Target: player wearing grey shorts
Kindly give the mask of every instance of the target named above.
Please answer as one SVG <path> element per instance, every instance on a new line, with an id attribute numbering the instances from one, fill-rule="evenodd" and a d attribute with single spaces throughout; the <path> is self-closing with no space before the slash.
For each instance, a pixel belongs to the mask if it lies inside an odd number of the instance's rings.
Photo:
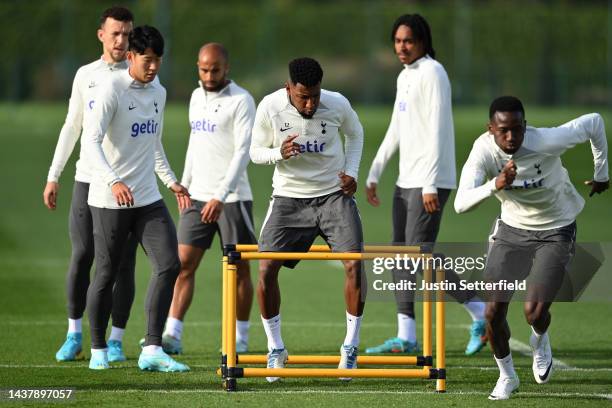
<path id="1" fill-rule="evenodd" d="M 320 197 L 310 198 L 296 198 L 277 196 L 272 198 L 266 219 L 261 232 L 259 250 L 263 252 L 307 252 L 317 236 L 321 236 L 330 246 L 333 252 L 360 252 L 363 244 L 363 236 L 361 220 L 354 198 L 346 195 L 341 191 Z M 292 268 L 300 261 L 285 261 L 284 266 Z"/>
<path id="2" fill-rule="evenodd" d="M 604 122 L 599 114 L 587 114 L 557 127 L 535 128 L 527 125 L 525 111 L 520 100 L 512 96 L 502 96 L 492 102 L 489 111 L 488 131 L 477 138 L 462 171 L 460 183 L 455 200 L 455 210 L 460 213 L 469 211 L 488 198 L 494 196 L 501 202 L 501 214 L 493 229 L 485 273 L 486 279 L 493 282 L 521 280 L 531 274 L 527 287 L 527 298 L 524 304 L 524 315 L 532 331 L 529 343 L 533 353 L 532 373 L 538 384 L 549 382 L 553 368 L 553 358 L 548 331 L 552 317 L 549 309 L 562 284 L 570 261 L 574 253 L 576 230 L 576 218 L 586 202 L 573 185 L 560 158 L 565 150 L 589 140 L 594 162 L 593 179 L 585 182 L 591 189 L 590 196 L 601 193 L 609 188 L 607 145 Z M 519 379 L 515 371 L 509 344 L 510 328 L 506 317 L 513 292 L 508 287 L 497 287 L 487 305 L 487 333 L 501 374 L 489 397 L 493 400 L 508 399 L 519 387 Z"/>
<path id="3" fill-rule="evenodd" d="M 529 277 L 530 283 L 527 295 L 527 301 L 534 302 L 552 302 L 562 284 L 575 251 L 576 227 L 576 221 L 566 226 L 546 230 L 530 230 L 515 228 L 504 223 L 501 219 L 496 219 L 490 237 L 490 243 L 485 272 L 485 279 L 490 282 L 523 280 Z M 496 291 L 491 294 L 491 301 L 510 301 L 513 291 Z"/>
<path id="4" fill-rule="evenodd" d="M 222 246 L 229 244 L 257 244 L 254 232 L 252 210 L 252 201 L 242 201 L 230 203 L 226 203 L 222 212 L 216 223 L 203 223 L 201 219 L 201 212 L 207 202 L 192 200 L 192 206 L 181 213 L 178 229 L 178 243 L 181 245 L 188 245 L 200 248 L 205 251 L 210 248 L 215 234 L 218 233 L 220 238 L 220 242 Z"/>

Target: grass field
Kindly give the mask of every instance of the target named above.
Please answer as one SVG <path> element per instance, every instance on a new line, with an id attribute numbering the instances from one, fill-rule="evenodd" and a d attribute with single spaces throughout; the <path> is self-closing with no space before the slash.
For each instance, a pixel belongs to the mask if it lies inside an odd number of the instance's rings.
<path id="1" fill-rule="evenodd" d="M 67 215 L 74 172 L 73 160 L 68 164 L 62 179 L 57 212 L 50 213 L 42 204 L 42 193 L 46 175 L 66 109 L 64 104 L 48 105 L 0 105 L 0 173 L 7 177 L 0 206 L 0 365 L 0 388 L 31 387 L 76 387 L 75 402 L 83 405 L 166 406 L 219 406 L 226 403 L 248 406 L 431 406 L 437 404 L 452 406 L 483 406 L 499 374 L 488 348 L 473 358 L 462 355 L 467 338 L 468 313 L 454 303 L 448 306 L 447 345 L 448 393 L 441 395 L 433 393 L 433 382 L 424 380 L 397 380 L 357 379 L 348 384 L 332 379 L 288 379 L 279 384 L 267 384 L 264 379 L 239 379 L 240 392 L 229 395 L 222 391 L 216 373 L 220 340 L 220 252 L 217 245 L 207 254 L 198 274 L 196 297 L 187 317 L 184 339 L 185 354 L 179 358 L 194 369 L 186 374 L 141 373 L 137 368 L 138 342 L 144 331 L 143 302 L 150 269 L 143 255 L 139 254 L 137 274 L 137 294 L 124 343 L 129 361 L 105 372 L 91 372 L 84 362 L 58 364 L 53 358 L 66 333 L 64 276 L 70 252 L 67 230 Z M 517 395 L 505 406 L 599 406 L 612 403 L 612 303 L 608 302 L 555 304 L 552 309 L 554 317 L 550 332 L 558 369 L 549 385 L 536 385 L 531 373 L 531 359 L 525 352 L 530 330 L 523 320 L 521 304 L 513 304 L 509 318 L 513 333 L 514 360 L 522 383 Z M 290 354 L 336 354 L 345 332 L 341 268 L 314 262 L 281 272 L 283 336 Z M 483 241 L 500 206 L 495 199 L 483 204 L 477 211 L 459 216 L 452 209 L 452 196 L 443 219 L 440 242 L 470 242 Z M 397 157 L 388 167 L 379 187 L 382 206 L 376 210 L 365 202 L 362 185 L 358 197 L 367 243 L 386 243 L 390 238 L 390 200 L 397 169 Z M 580 241 L 612 242 L 612 192 L 587 201 L 587 206 L 578 219 Z M 169 159 L 176 173 L 181 174 L 188 133 L 186 105 L 171 105 L 166 112 L 164 142 Z M 362 348 L 378 342 L 396 333 L 394 304 L 373 301 L 366 306 L 362 335 Z M 458 164 L 464 163 L 472 141 L 485 129 L 486 107 L 455 109 Z M 356 108 L 367 132 L 360 179 L 364 179 L 390 116 L 390 108 Z M 250 165 L 249 172 L 253 188 L 256 227 L 261 226 L 271 188 L 272 167 Z M 581 182 L 592 177 L 592 159 L 588 145 L 579 146 L 565 154 L 564 162 L 582 195 L 588 195 Z M 543 109 L 526 107 L 529 124 L 553 127 L 592 109 Z M 252 312 L 251 349 L 257 353 L 265 352 L 265 337 L 255 305 Z M 611 135 L 612 110 L 602 111 Z M 84 346 L 89 347 L 88 326 L 84 326 Z M 176 221 L 174 198 L 166 196 Z"/>

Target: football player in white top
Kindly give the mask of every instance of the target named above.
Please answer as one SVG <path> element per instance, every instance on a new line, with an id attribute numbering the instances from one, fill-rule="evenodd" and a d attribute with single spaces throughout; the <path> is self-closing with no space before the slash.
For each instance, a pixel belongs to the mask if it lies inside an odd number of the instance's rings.
<path id="1" fill-rule="evenodd" d="M 121 7 L 111 7 L 102 13 L 97 36 L 102 45 L 103 52 L 102 57 L 91 63 L 80 67 L 75 76 L 66 119 L 59 136 L 43 195 L 45 205 L 52 210 L 56 208 L 60 176 L 81 134 L 85 114 L 92 110 L 94 96 L 101 84 L 109 78 L 127 69 L 126 57 L 128 42 L 128 35 L 132 28 L 133 15 L 128 9 Z M 82 357 L 82 318 L 86 303 L 87 290 L 90 282 L 90 271 L 94 258 L 93 224 L 90 210 L 87 203 L 88 192 L 91 180 L 91 171 L 89 162 L 85 159 L 81 143 L 81 149 L 77 163 L 69 219 L 69 225 L 72 253 L 66 280 L 66 286 L 68 306 L 68 331 L 65 342 L 57 352 L 55 357 L 59 361 L 71 361 Z M 126 360 L 122 346 L 123 335 L 129 315 L 135 292 L 134 274 L 136 251 L 138 243 L 134 237 L 130 237 L 125 249 L 121 266 L 122 272 L 119 276 L 113 291 L 112 314 L 113 325 L 108 342 L 109 351 L 108 356 L 110 362 L 117 362 Z"/>
<path id="2" fill-rule="evenodd" d="M 560 158 L 563 152 L 579 143 L 590 142 L 594 160 L 594 178 L 586 182 L 591 188 L 590 196 L 601 193 L 609 188 L 607 144 L 604 124 L 600 114 L 587 114 L 555 128 L 536 128 L 527 126 L 523 105 L 517 97 L 503 96 L 494 100 L 490 106 L 488 131 L 477 139 L 463 168 L 454 207 L 458 213 L 472 210 L 488 197 L 495 196 L 501 203 L 501 217 L 495 223 L 490 238 L 490 245 L 484 277 L 491 282 L 512 281 L 525 278 L 530 275 L 524 307 L 525 316 L 532 329 L 530 343 L 533 353 L 532 372 L 537 383 L 548 383 L 553 369 L 553 361 L 548 331 L 551 320 L 549 309 L 563 281 L 574 252 L 576 231 L 575 219 L 586 203 L 572 184 Z M 508 399 L 520 384 L 514 368 L 509 346 L 510 330 L 506 317 L 512 290 L 492 292 L 487 307 L 487 332 L 501 374 L 489 398 L 494 400 Z"/>

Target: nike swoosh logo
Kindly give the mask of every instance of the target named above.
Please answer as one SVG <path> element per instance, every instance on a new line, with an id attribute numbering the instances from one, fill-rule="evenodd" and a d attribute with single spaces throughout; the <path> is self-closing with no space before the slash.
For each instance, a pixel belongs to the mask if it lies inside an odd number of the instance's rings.
<path id="1" fill-rule="evenodd" d="M 553 364 L 553 363 L 552 359 L 551 362 L 548 367 L 544 375 L 538 375 L 541 381 L 545 381 L 549 375 L 551 369 Z"/>
<path id="2" fill-rule="evenodd" d="M 282 129 L 284 128 L 280 128 L 281 133 L 282 132 L 286 131 L 290 129 L 292 129 L 292 127 L 290 127 L 286 128 Z"/>
<path id="3" fill-rule="evenodd" d="M 89 85 L 88 88 L 90 88 L 90 89 L 96 86 L 95 84 L 93 85 Z"/>
<path id="4" fill-rule="evenodd" d="M 136 108 L 136 106 L 131 106 L 127 108 L 130 110 L 130 111 Z"/>

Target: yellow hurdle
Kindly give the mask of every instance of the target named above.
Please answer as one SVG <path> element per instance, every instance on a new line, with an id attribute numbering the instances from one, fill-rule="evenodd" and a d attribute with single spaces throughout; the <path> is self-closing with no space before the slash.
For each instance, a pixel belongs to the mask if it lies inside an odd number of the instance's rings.
<path id="1" fill-rule="evenodd" d="M 420 368 L 363 368 L 349 369 L 327 368 L 241 368 L 237 364 L 267 364 L 267 355 L 237 355 L 235 347 L 237 280 L 237 260 L 271 259 L 276 260 L 362 260 L 391 257 L 397 253 L 430 258 L 432 254 L 424 253 L 420 246 L 365 246 L 363 253 L 333 253 L 327 245 L 312 245 L 309 252 L 303 253 L 281 252 L 257 252 L 257 245 L 231 245 L 225 247 L 222 263 L 222 353 L 221 366 L 218 372 L 223 378 L 224 388 L 228 391 L 236 391 L 236 378 L 249 377 L 296 377 L 413 378 L 436 379 L 436 392 L 446 392 L 445 347 L 445 319 L 444 290 L 436 290 L 436 355 L 435 368 L 433 368 L 432 303 L 432 291 L 425 291 L 423 295 L 423 356 L 358 356 L 357 361 L 358 366 L 369 365 L 394 366 L 416 366 Z M 288 358 L 287 364 L 314 365 L 337 365 L 341 359 L 339 355 L 328 356 L 320 355 L 293 355 Z M 424 271 L 424 279 L 428 282 L 433 281 L 433 271 L 427 267 Z M 435 273 L 437 282 L 444 280 L 444 271 L 439 270 Z"/>

